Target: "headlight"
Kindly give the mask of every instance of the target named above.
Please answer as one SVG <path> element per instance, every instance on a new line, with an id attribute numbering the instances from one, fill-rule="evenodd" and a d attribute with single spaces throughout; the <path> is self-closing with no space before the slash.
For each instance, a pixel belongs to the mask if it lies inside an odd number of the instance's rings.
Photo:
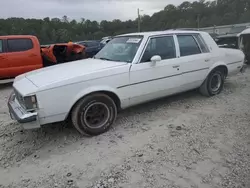
<path id="1" fill-rule="evenodd" d="M 31 95 L 33 96 L 25 96 L 24 99 L 24 103 L 26 110 L 31 111 L 29 110 L 33 110 L 39 107 L 37 105 L 37 100 L 36 95 Z"/>
<path id="2" fill-rule="evenodd" d="M 38 108 L 37 100 L 36 95 L 25 96 L 23 97 L 15 88 L 14 90 L 14 95 L 11 95 L 10 99 L 9 99 L 10 101 L 12 97 L 16 98 L 16 99 L 23 108 L 28 111 L 32 111 Z"/>

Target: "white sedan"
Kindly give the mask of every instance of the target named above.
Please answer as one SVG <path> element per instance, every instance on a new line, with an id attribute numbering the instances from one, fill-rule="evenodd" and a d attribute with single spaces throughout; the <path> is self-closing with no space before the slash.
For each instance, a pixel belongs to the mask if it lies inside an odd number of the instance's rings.
<path id="1" fill-rule="evenodd" d="M 16 77 L 13 84 L 14 90 L 9 99 L 8 104 L 11 117 L 21 123 L 24 129 L 28 129 L 39 128 L 41 125 L 64 121 L 70 119 L 77 130 L 82 134 L 86 133 L 90 135 L 98 135 L 108 130 L 114 122 L 118 111 L 125 108 L 152 100 L 193 89 L 198 88 L 203 95 L 208 96 L 212 96 L 220 93 L 223 88 L 224 81 L 227 76 L 238 73 L 242 70 L 244 63 L 244 54 L 239 50 L 219 48 L 215 42 L 208 33 L 195 31 L 168 30 L 168 31 L 137 33 L 121 35 L 114 37 L 94 58 L 77 61 L 36 70 Z"/>

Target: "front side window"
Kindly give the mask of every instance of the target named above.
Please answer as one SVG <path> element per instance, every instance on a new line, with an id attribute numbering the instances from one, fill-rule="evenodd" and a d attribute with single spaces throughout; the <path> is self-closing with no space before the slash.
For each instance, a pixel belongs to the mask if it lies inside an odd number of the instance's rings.
<path id="1" fill-rule="evenodd" d="M 149 62 L 152 57 L 156 55 L 158 55 L 160 56 L 162 60 L 175 58 L 176 56 L 176 52 L 175 45 L 174 41 L 173 36 L 165 36 L 161 37 L 151 38 L 148 44 L 141 60 L 141 62 Z"/>
<path id="2" fill-rule="evenodd" d="M 25 51 L 29 50 L 33 48 L 33 43 L 31 39 L 9 39 L 7 40 L 8 52 L 18 52 Z"/>
<path id="3" fill-rule="evenodd" d="M 0 40 L 0 53 L 4 52 L 3 51 L 3 42 L 4 41 Z"/>
<path id="4" fill-rule="evenodd" d="M 108 43 L 96 54 L 94 58 L 99 59 L 107 60 L 111 61 L 115 61 L 126 62 L 131 63 L 133 60 L 137 52 L 143 38 L 142 36 L 120 36 L 122 37 L 117 37 L 113 39 Z"/>
<path id="5" fill-rule="evenodd" d="M 180 35 L 178 36 L 177 36 L 179 44 L 180 50 L 180 55 L 183 56 L 187 56 L 191 55 L 200 54 L 201 52 L 201 51 L 197 43 L 192 35 Z"/>

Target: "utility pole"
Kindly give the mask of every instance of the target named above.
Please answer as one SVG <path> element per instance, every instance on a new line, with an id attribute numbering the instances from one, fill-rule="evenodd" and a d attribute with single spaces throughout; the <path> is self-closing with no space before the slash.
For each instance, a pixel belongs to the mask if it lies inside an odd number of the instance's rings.
<path id="1" fill-rule="evenodd" d="M 140 20 L 140 9 L 138 7 L 137 11 L 138 17 L 138 32 L 140 32 L 140 26 L 141 28 L 140 23 L 141 25 Z"/>
<path id="2" fill-rule="evenodd" d="M 198 14 L 197 21 L 198 31 L 200 28 L 200 14 Z"/>

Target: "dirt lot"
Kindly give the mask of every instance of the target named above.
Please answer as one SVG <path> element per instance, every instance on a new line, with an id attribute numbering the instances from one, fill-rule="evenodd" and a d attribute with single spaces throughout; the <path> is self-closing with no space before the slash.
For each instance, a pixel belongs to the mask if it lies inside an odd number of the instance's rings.
<path id="1" fill-rule="evenodd" d="M 81 136 L 72 128 L 59 125 L 47 126 L 40 130 L 22 131 L 18 124 L 12 121 L 7 113 L 6 102 L 11 89 L 9 85 L 2 86 L 0 94 L 0 188 L 51 188 L 55 187 L 60 188 L 120 187 L 133 188 L 145 187 L 153 188 L 224 188 L 250 188 L 250 71 L 247 72 L 231 78 L 227 81 L 224 91 L 218 96 L 210 98 L 203 97 L 194 91 L 163 99 L 126 110 L 119 115 L 117 122 L 110 131 L 100 136 L 89 138 Z"/>

